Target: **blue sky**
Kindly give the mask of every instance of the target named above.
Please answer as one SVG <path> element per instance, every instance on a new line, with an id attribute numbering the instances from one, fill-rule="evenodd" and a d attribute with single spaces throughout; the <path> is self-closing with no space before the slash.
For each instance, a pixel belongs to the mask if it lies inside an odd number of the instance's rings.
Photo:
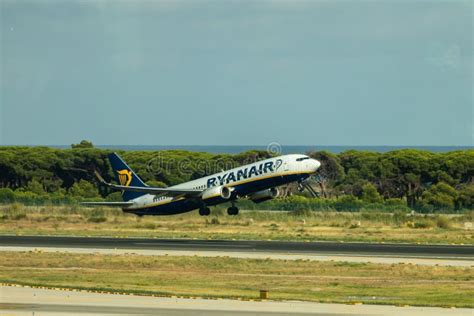
<path id="1" fill-rule="evenodd" d="M 263 145 L 273 141 L 288 145 L 473 145 L 473 1 L 165 1 L 21 1 L 1 0 L 1 69 L 0 144 L 69 144 L 86 138 L 98 144 L 187 145 Z"/>

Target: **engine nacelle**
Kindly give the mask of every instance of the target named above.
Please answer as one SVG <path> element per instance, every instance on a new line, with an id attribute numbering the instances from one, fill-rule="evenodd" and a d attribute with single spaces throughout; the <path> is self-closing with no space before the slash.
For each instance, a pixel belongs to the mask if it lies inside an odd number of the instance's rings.
<path id="1" fill-rule="evenodd" d="M 276 188 L 272 188 L 270 189 L 269 189 L 257 192 L 249 196 L 249 197 L 253 202 L 258 203 L 278 197 L 279 193 L 279 190 Z"/>
<path id="2" fill-rule="evenodd" d="M 230 188 L 223 186 L 217 186 L 208 189 L 204 191 L 202 195 L 202 199 L 206 199 L 214 197 L 220 197 L 224 199 L 228 199 L 230 198 L 232 194 L 232 190 Z"/>

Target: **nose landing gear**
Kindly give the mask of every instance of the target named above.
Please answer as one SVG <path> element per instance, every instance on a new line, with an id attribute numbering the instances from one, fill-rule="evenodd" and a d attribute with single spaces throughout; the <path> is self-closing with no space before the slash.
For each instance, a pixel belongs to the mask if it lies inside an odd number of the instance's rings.
<path id="1" fill-rule="evenodd" d="M 305 189 L 305 188 L 304 184 L 301 182 L 298 183 L 298 188 L 297 188 L 299 192 L 303 192 Z"/>
<path id="2" fill-rule="evenodd" d="M 314 197 L 319 197 L 319 195 L 308 182 L 307 179 L 306 181 L 302 181 L 298 183 L 298 191 L 300 192 L 304 192 L 302 191 L 307 190 L 313 198 Z"/>

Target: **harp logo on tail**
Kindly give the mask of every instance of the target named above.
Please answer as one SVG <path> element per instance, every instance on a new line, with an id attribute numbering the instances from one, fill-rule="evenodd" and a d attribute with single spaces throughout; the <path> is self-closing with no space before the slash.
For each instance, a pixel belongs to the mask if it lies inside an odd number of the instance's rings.
<path id="1" fill-rule="evenodd" d="M 117 171 L 120 184 L 123 186 L 129 186 L 132 180 L 132 172 L 128 170 L 124 169 L 125 170 L 119 170 Z"/>

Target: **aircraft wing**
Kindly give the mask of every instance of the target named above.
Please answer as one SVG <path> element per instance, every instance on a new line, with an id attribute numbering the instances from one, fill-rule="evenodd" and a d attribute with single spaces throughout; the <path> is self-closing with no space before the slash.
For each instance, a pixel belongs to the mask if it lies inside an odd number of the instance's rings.
<path id="1" fill-rule="evenodd" d="M 102 184 L 110 188 L 115 190 L 128 191 L 141 192 L 151 194 L 165 195 L 174 196 L 178 196 L 182 195 L 184 196 L 195 197 L 200 195 L 203 190 L 187 189 L 162 188 L 154 187 L 148 187 L 128 186 L 118 185 L 106 182 L 100 175 L 97 171 L 95 173 L 97 177 Z"/>

